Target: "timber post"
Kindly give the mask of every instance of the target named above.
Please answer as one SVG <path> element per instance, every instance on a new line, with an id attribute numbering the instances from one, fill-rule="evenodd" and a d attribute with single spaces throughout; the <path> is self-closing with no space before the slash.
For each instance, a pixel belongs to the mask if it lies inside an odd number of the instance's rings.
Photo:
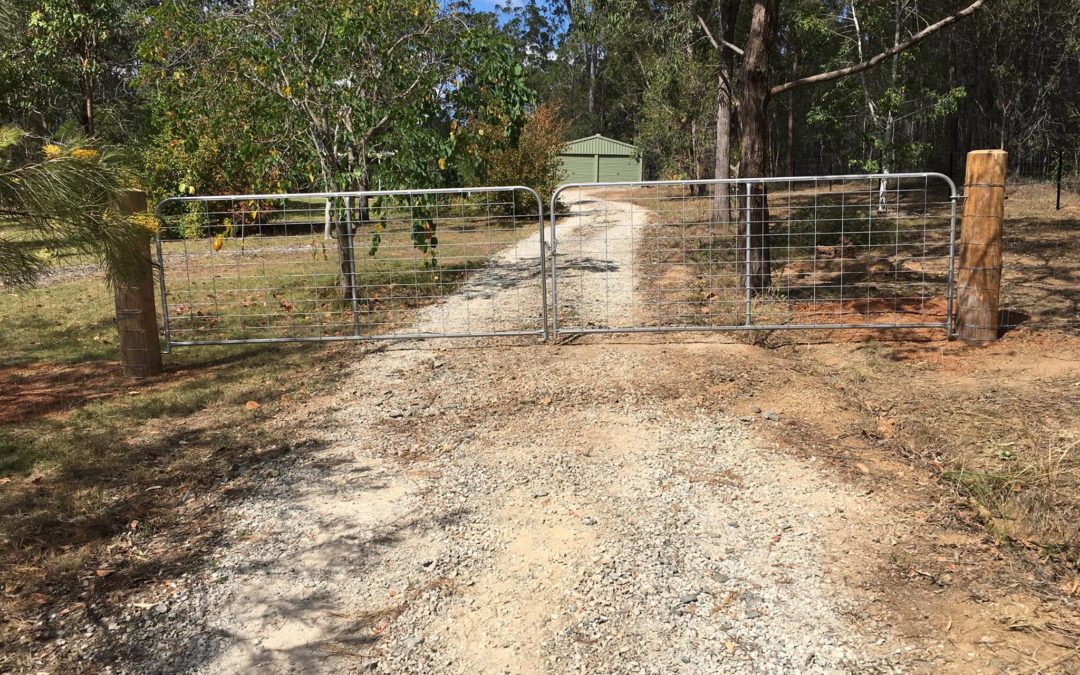
<path id="1" fill-rule="evenodd" d="M 957 325 L 959 338 L 969 344 L 986 344 L 997 340 L 999 336 L 999 307 L 1002 270 L 1002 244 L 1007 152 L 1001 150 L 981 150 L 970 152 L 967 157 L 964 191 L 965 198 L 959 244 Z"/>
<path id="2" fill-rule="evenodd" d="M 155 304 L 153 269 L 149 237 L 139 252 L 146 262 L 137 279 L 130 281 L 117 280 L 114 288 L 119 350 L 124 374 L 130 377 L 141 379 L 160 374 L 163 368 Z M 122 215 L 127 216 L 147 213 L 147 200 L 145 192 L 137 190 L 125 191 L 116 206 Z"/>

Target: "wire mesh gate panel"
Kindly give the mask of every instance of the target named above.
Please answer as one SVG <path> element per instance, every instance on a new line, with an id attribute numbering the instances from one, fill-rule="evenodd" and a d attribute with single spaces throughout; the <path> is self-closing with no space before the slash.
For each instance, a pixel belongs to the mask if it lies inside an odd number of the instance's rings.
<path id="1" fill-rule="evenodd" d="M 547 335 L 544 223 L 541 201 L 532 189 L 516 186 L 434 190 L 272 194 L 169 198 L 159 204 L 157 247 L 162 320 L 167 350 L 173 346 L 234 343 L 482 336 Z"/>
<path id="2" fill-rule="evenodd" d="M 913 173 L 693 181 L 664 181 L 564 185 L 552 196 L 550 241 L 553 249 L 553 334 L 695 330 L 733 330 L 939 328 L 951 335 L 957 194 L 953 182 L 943 174 Z"/>

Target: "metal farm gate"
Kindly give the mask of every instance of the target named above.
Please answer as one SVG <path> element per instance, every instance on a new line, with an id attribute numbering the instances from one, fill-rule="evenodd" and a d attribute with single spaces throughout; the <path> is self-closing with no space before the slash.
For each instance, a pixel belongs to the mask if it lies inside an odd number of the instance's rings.
<path id="1" fill-rule="evenodd" d="M 691 181 L 661 181 L 563 185 L 551 198 L 550 241 L 555 253 L 552 266 L 553 335 L 623 332 L 842 329 L 942 329 L 952 335 L 953 277 L 956 240 L 956 188 L 947 176 L 934 173 L 904 173 Z"/>
<path id="2" fill-rule="evenodd" d="M 160 303 L 166 351 L 175 346 L 280 342 L 494 336 L 547 336 L 546 269 L 542 202 L 536 192 L 524 186 L 448 189 L 181 197 L 166 199 L 156 207 Z"/>
<path id="3" fill-rule="evenodd" d="M 569 184 L 552 194 L 549 223 L 537 192 L 520 186 L 428 190 L 268 194 L 169 198 L 158 204 L 157 256 L 165 351 L 174 346 L 271 342 L 553 335 L 617 332 L 848 329 L 939 329 L 952 336 L 957 193 L 953 181 L 940 173 L 907 173 L 749 179 Z"/>

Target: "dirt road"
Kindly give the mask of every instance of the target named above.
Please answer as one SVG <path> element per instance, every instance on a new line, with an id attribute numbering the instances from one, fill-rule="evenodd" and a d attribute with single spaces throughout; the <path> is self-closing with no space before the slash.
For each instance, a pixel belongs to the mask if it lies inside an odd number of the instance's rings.
<path id="1" fill-rule="evenodd" d="M 870 578 L 915 530 L 872 491 L 837 478 L 812 451 L 789 453 L 759 432 L 786 421 L 773 410 L 746 411 L 743 367 L 753 348 L 712 339 L 671 342 L 611 338 L 566 345 L 426 342 L 393 345 L 358 360 L 340 393 L 311 403 L 280 422 L 283 437 L 302 438 L 281 462 L 259 469 L 260 491 L 222 517 L 236 519 L 234 534 L 204 575 L 188 579 L 175 600 L 146 614 L 141 655 L 131 669 L 197 673 L 272 672 L 558 673 L 569 672 L 884 672 L 933 669 L 943 659 L 979 670 L 989 662 L 978 650 L 959 655 L 934 635 L 939 619 L 926 614 L 926 633 L 914 635 Z M 570 265 L 561 310 L 602 302 L 609 319 L 632 304 L 632 249 L 605 247 L 586 198 L 572 204 L 571 226 L 559 230 L 560 251 L 581 251 L 579 265 Z M 492 325 L 511 326 L 523 313 L 517 299 L 538 297 L 534 274 L 508 275 L 495 264 L 463 291 L 506 294 Z M 427 313 L 431 321 L 454 322 L 467 304 L 450 302 Z M 725 399 L 710 389 L 718 384 L 736 392 Z M 499 283 L 487 285 L 484 275 L 499 275 Z M 607 204 L 608 214 L 628 205 Z"/>

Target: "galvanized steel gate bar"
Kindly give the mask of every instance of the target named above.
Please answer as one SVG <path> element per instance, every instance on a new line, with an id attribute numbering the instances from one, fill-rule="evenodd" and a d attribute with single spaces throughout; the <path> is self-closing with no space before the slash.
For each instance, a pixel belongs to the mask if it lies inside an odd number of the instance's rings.
<path id="1" fill-rule="evenodd" d="M 952 336 L 957 192 L 953 180 L 941 173 L 898 173 L 687 181 L 647 181 L 561 185 L 550 198 L 550 243 L 552 258 L 552 333 L 556 336 L 571 334 L 688 331 L 941 328 Z M 711 190 L 727 185 L 728 223 L 708 212 L 723 203 L 691 192 Z M 572 202 L 570 213 L 559 214 L 558 203 L 573 193 L 585 198 Z M 767 279 L 754 265 L 761 258 L 772 260 L 774 271 Z M 751 223 L 752 237 L 740 235 L 745 223 Z M 769 234 L 761 233 L 763 223 L 769 223 Z M 768 192 L 768 205 L 760 197 Z"/>
<path id="2" fill-rule="evenodd" d="M 158 203 L 156 247 L 165 348 L 194 345 L 537 335 L 548 337 L 545 223 L 541 198 L 526 185 L 471 188 L 172 197 Z M 526 315 L 516 316 L 504 305 L 519 305 Z M 539 281 L 539 292 L 530 290 L 532 279 Z M 517 296 L 531 293 L 528 302 Z"/>

